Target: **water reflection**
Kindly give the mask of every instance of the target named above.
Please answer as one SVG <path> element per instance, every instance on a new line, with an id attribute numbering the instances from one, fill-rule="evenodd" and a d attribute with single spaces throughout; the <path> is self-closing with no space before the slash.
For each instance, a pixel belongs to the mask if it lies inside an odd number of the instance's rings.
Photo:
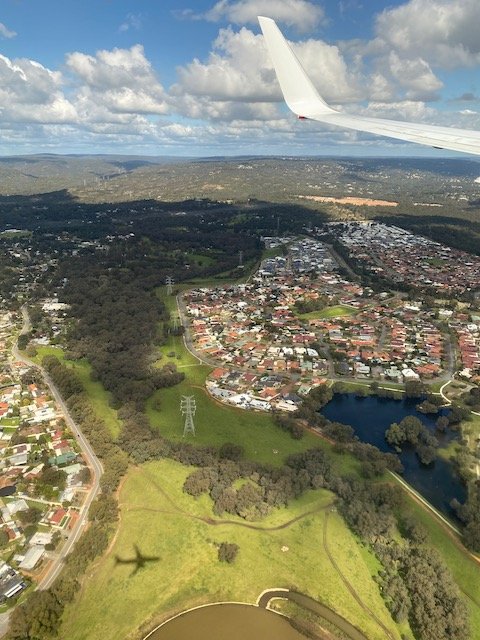
<path id="1" fill-rule="evenodd" d="M 440 447 L 444 447 L 459 434 L 450 430 L 443 435 L 435 431 L 435 424 L 438 417 L 447 411 L 442 409 L 436 416 L 425 415 L 417 411 L 415 407 L 419 400 L 396 400 L 371 396 L 361 399 L 352 394 L 335 394 L 334 398 L 320 412 L 329 420 L 351 425 L 360 440 L 377 446 L 381 451 L 393 452 L 392 448 L 386 443 L 384 433 L 393 422 L 399 422 L 405 417 L 411 415 L 418 417 L 435 435 L 440 443 Z M 440 457 L 431 465 L 425 466 L 420 463 L 412 447 L 404 447 L 399 457 L 405 469 L 403 476 L 412 486 L 437 508 L 449 516 L 453 515 L 449 502 L 456 497 L 460 502 L 464 502 L 466 495 L 465 487 L 457 477 L 451 464 Z"/>

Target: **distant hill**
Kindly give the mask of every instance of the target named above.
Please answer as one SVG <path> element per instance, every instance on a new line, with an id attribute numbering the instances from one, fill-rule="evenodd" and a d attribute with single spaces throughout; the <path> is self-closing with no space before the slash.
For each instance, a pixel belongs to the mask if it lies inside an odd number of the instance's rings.
<path id="1" fill-rule="evenodd" d="M 115 155 L 63 155 L 41 154 L 28 156 L 13 156 L 0 158 L 0 195 L 31 195 L 67 189 L 74 198 L 89 202 L 119 202 L 147 199 L 170 201 L 198 198 L 226 201 L 258 200 L 300 204 L 299 196 L 348 197 L 399 201 L 398 214 L 420 214 L 447 213 L 439 209 L 448 207 L 451 216 L 468 209 L 467 219 L 477 209 L 480 198 L 480 184 L 474 181 L 480 174 L 480 161 L 467 159 L 415 158 L 384 158 L 268 157 L 254 156 L 191 158 Z M 370 217 L 379 213 L 366 211 L 364 207 L 343 207 L 331 205 L 328 210 L 336 217 L 348 213 Z M 325 209 L 326 205 L 312 202 L 307 206 Z"/>

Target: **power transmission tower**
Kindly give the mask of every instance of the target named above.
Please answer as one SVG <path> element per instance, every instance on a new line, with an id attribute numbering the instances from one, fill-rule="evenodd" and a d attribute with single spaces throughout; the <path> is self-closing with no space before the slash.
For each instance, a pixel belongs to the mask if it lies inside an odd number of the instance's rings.
<path id="1" fill-rule="evenodd" d="M 173 290 L 174 279 L 170 276 L 167 276 L 165 282 L 167 286 L 167 294 L 172 296 Z"/>
<path id="2" fill-rule="evenodd" d="M 173 331 L 176 332 L 179 326 L 179 318 L 176 316 L 174 316 L 173 321 Z"/>
<path id="3" fill-rule="evenodd" d="M 193 418 L 195 414 L 196 410 L 196 404 L 194 396 L 182 396 L 180 406 L 181 413 L 185 416 L 185 420 L 183 436 L 185 437 L 186 435 L 192 433 L 195 437 L 195 428 Z"/>
<path id="4" fill-rule="evenodd" d="M 239 252 L 239 263 L 238 268 L 243 268 L 243 252 L 241 249 Z"/>

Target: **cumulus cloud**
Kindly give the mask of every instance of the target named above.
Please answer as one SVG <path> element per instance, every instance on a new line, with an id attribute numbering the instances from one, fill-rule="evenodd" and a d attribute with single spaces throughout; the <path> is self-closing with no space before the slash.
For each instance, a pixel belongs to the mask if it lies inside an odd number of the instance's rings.
<path id="1" fill-rule="evenodd" d="M 243 27 L 237 32 L 231 28 L 221 29 L 207 60 L 203 63 L 197 59 L 178 69 L 178 83 L 171 88 L 172 107 L 185 115 L 196 118 L 264 120 L 276 117 L 277 109 L 272 103 L 284 101 L 262 37 Z M 301 61 L 308 67 L 314 81 L 325 98 L 335 103 L 352 101 L 363 97 L 363 90 L 359 88 L 360 82 L 344 60 L 338 47 L 316 40 L 308 40 L 292 45 Z"/>
<path id="2" fill-rule="evenodd" d="M 396 102 L 371 102 L 364 108 L 356 109 L 356 113 L 364 115 L 390 119 L 412 121 L 418 122 L 421 121 L 427 122 L 434 121 L 437 114 L 436 110 L 428 106 L 423 102 L 416 100 L 403 100 Z"/>
<path id="3" fill-rule="evenodd" d="M 145 55 L 142 45 L 135 45 L 129 49 L 101 50 L 94 56 L 76 52 L 68 54 L 66 63 L 78 86 L 77 100 L 82 111 L 87 118 L 89 111 L 96 119 L 105 117 L 105 113 L 118 114 L 140 113 L 149 114 L 162 114 L 167 112 L 166 96 L 163 88 Z"/>
<path id="4" fill-rule="evenodd" d="M 438 90 L 442 88 L 443 84 L 435 75 L 426 61 L 421 58 L 411 59 L 402 58 L 395 52 L 391 52 L 389 58 L 389 65 L 392 75 L 397 82 L 399 86 L 406 89 L 406 98 L 412 100 L 433 100 L 438 98 Z"/>
<path id="5" fill-rule="evenodd" d="M 208 96 L 214 100 L 261 101 L 273 100 L 280 98 L 280 92 L 274 82 L 274 76 L 262 36 L 253 34 L 250 30 L 243 28 L 237 32 L 229 28 L 220 30 L 219 34 L 213 45 L 213 50 L 205 63 L 195 59 L 190 63 L 177 69 L 179 79 L 179 83 L 173 88 L 173 92 L 179 94 L 191 94 L 197 96 Z"/>
<path id="6" fill-rule="evenodd" d="M 432 65 L 454 68 L 458 66 L 470 66 L 480 63 L 480 14 L 478 0 L 411 0 L 407 3 L 391 9 L 386 9 L 376 19 L 376 33 L 378 38 L 400 54 L 404 54 L 411 59 L 417 56 L 422 58 Z"/>
<path id="7" fill-rule="evenodd" d="M 5 24 L 1 23 L 0 24 L 0 37 L 6 38 L 9 39 L 14 38 L 17 34 L 16 32 L 7 28 Z"/>
<path id="8" fill-rule="evenodd" d="M 199 14 L 190 9 L 186 9 L 177 13 L 178 17 L 194 19 L 203 19 L 214 22 L 225 20 L 238 25 L 257 24 L 257 15 L 265 15 L 271 17 L 302 32 L 311 31 L 325 20 L 324 10 L 317 4 L 308 0 L 239 0 L 235 1 L 225 0 L 219 0 L 211 9 L 204 13 Z"/>
<path id="9" fill-rule="evenodd" d="M 27 59 L 20 59 L 12 60 L 0 54 L 0 95 L 1 117 L 4 122 L 70 122 L 76 119 L 76 110 L 69 100 L 65 97 L 62 91 L 62 75 L 58 72 L 53 72 L 35 61 Z"/>

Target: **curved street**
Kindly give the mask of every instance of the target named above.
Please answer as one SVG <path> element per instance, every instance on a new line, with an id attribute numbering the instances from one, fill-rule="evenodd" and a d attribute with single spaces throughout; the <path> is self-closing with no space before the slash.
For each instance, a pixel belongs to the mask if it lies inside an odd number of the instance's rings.
<path id="1" fill-rule="evenodd" d="M 40 371 L 55 401 L 62 411 L 65 421 L 78 443 L 90 469 L 92 475 L 91 488 L 79 512 L 79 516 L 67 539 L 54 559 L 43 578 L 37 586 L 37 589 L 44 590 L 51 586 L 61 571 L 65 558 L 70 552 L 81 535 L 87 522 L 87 516 L 90 506 L 100 490 L 100 479 L 103 472 L 103 466 L 78 425 L 73 419 L 57 387 L 44 369 L 20 353 L 16 340 L 12 348 L 12 355 L 14 359 Z M 22 306 L 23 325 L 20 335 L 30 332 L 31 326 L 30 320 L 26 308 Z M 7 613 L 0 615 L 0 637 L 4 635 L 8 629 L 9 611 Z"/>

